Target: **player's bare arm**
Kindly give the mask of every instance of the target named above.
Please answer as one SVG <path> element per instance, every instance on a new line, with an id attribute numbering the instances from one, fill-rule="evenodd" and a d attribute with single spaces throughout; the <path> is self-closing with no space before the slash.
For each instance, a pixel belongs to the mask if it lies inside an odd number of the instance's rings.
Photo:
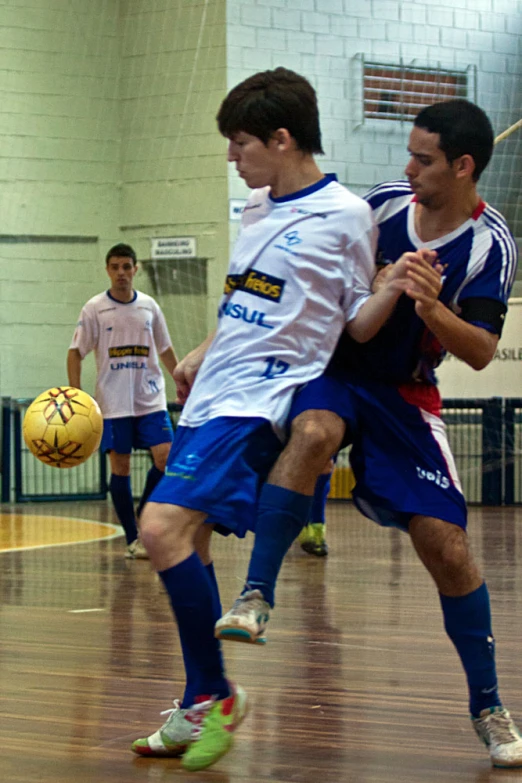
<path id="1" fill-rule="evenodd" d="M 82 358 L 78 349 L 69 349 L 67 356 L 67 372 L 69 385 L 77 388 L 81 388 L 81 366 Z"/>
<path id="2" fill-rule="evenodd" d="M 165 367 L 172 378 L 178 362 L 176 355 L 173 348 L 170 347 L 160 354 L 160 358 Z"/>
<path id="3" fill-rule="evenodd" d="M 445 306 L 438 298 L 442 285 L 440 267 L 434 267 L 425 258 L 409 260 L 408 278 L 410 282 L 406 292 L 414 301 L 417 314 L 436 337 L 444 348 L 458 358 L 464 361 L 475 370 L 480 370 L 487 366 L 494 356 L 499 337 L 482 328 L 466 322 Z"/>
<path id="4" fill-rule="evenodd" d="M 428 263 L 435 264 L 437 256 L 435 252 L 426 250 L 404 253 L 396 263 L 388 265 L 385 273 L 375 276 L 380 278 L 377 284 L 373 289 L 373 293 L 360 308 L 355 318 L 347 324 L 346 329 L 350 336 L 358 342 L 366 342 L 374 336 L 385 323 L 391 314 L 401 294 L 406 291 L 408 285 L 411 285 L 408 276 L 410 265 L 418 259 L 426 258 Z"/>
<path id="5" fill-rule="evenodd" d="M 172 374 L 174 380 L 176 384 L 177 393 L 176 402 L 183 405 L 186 401 L 196 377 L 198 371 L 204 359 L 206 352 L 213 340 L 215 335 L 215 330 L 213 330 L 202 343 L 183 358 L 176 366 Z"/>

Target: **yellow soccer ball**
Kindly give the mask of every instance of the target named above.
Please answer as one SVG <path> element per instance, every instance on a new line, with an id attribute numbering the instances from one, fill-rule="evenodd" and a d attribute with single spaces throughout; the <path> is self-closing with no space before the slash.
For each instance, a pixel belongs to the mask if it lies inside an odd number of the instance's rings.
<path id="1" fill-rule="evenodd" d="M 99 447 L 103 430 L 103 416 L 97 403 L 87 392 L 68 386 L 50 388 L 38 396 L 31 404 L 25 414 L 23 422 L 23 437 L 28 448 L 40 461 L 52 467 L 69 468 L 84 463 Z"/>

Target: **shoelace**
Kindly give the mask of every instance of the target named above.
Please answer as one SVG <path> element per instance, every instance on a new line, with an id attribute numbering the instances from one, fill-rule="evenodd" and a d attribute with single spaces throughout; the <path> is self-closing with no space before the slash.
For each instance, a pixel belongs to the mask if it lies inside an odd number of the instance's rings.
<path id="1" fill-rule="evenodd" d="M 520 739 L 519 735 L 514 731 L 511 719 L 504 713 L 493 713 L 485 719 L 485 726 L 487 726 L 494 741 L 498 745 L 511 743 Z"/>
<path id="2" fill-rule="evenodd" d="M 232 608 L 232 613 L 241 615 L 247 614 L 251 611 L 260 611 L 264 608 L 266 603 L 262 597 L 245 594 L 236 599 Z"/>
<path id="3" fill-rule="evenodd" d="M 160 712 L 161 716 L 168 715 L 168 717 L 165 725 L 170 722 L 173 715 L 178 712 L 185 713 L 185 718 L 190 712 L 190 721 L 194 727 L 193 733 L 196 740 L 201 734 L 203 719 L 210 709 L 214 702 L 214 699 L 209 699 L 197 704 L 192 705 L 188 708 L 181 708 L 179 698 L 173 701 L 173 708 Z"/>

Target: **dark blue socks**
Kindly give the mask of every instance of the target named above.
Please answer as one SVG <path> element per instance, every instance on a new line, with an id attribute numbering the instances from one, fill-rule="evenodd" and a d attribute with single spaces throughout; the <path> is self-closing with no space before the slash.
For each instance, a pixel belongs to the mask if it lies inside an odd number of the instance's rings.
<path id="1" fill-rule="evenodd" d="M 489 594 L 485 582 L 479 588 L 466 596 L 454 597 L 440 596 L 446 630 L 460 657 L 467 677 L 470 697 L 470 714 L 476 718 L 483 709 L 501 705 L 497 689 L 497 679 L 495 661 L 495 649 L 491 626 Z"/>
<path id="2" fill-rule="evenodd" d="M 175 566 L 159 573 L 169 596 L 177 622 L 187 679 L 185 692 L 181 707 L 186 708 L 194 703 L 196 696 L 207 695 L 216 695 L 219 700 L 230 695 L 229 685 L 225 677 L 220 645 L 219 641 L 214 637 L 214 625 L 220 614 L 216 615 L 216 594 L 218 606 L 217 583 L 213 586 L 211 576 L 214 571 L 203 565 L 197 554 L 193 553 L 189 558 Z"/>
<path id="3" fill-rule="evenodd" d="M 308 520 L 312 501 L 311 497 L 271 484 L 265 484 L 261 492 L 258 507 L 255 535 L 255 541 L 251 557 L 246 584 L 243 592 L 249 589 L 259 589 L 268 603 L 273 607 L 276 580 L 284 558 L 288 550 Z"/>
<path id="4" fill-rule="evenodd" d="M 131 488 L 130 476 L 119 476 L 112 473 L 110 481 L 109 489 L 115 510 L 118 518 L 124 530 L 126 539 L 128 545 L 137 539 L 138 535 Z"/>

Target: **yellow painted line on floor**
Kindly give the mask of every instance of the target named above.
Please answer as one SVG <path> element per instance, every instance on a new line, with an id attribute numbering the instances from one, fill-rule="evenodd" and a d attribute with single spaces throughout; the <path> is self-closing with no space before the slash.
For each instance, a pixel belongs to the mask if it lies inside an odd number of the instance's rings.
<path id="1" fill-rule="evenodd" d="M 64 516 L 65 517 L 34 514 L 25 514 L 18 512 L 0 512 L 0 553 L 18 551 L 55 546 L 60 546 L 91 542 L 119 537 L 123 534 L 119 526 L 109 523 Z"/>

